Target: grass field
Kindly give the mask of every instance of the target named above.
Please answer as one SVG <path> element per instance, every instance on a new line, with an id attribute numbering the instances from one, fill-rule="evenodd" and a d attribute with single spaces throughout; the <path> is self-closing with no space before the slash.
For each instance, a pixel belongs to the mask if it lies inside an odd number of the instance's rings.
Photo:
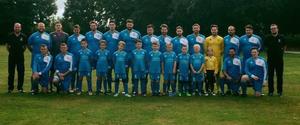
<path id="1" fill-rule="evenodd" d="M 84 95 L 80 96 L 72 95 L 61 95 L 53 94 L 32 96 L 28 93 L 22 94 L 15 93 L 11 94 L 6 94 L 7 90 L 7 53 L 4 46 L 0 46 L 0 53 L 0 125 L 11 125 L 25 124 L 32 125 L 39 124 L 50 125 L 61 124 L 89 124 L 120 125 L 118 124 L 139 125 L 147 124 L 154 125 L 178 125 L 187 124 L 200 125 L 198 124 L 206 125 L 210 124 L 241 125 L 300 125 L 300 64 L 300 55 L 292 54 L 286 54 L 285 59 L 284 88 L 284 97 L 279 97 L 275 96 L 271 97 L 266 96 L 259 98 L 252 97 L 253 90 L 249 88 L 248 91 L 251 95 L 245 98 L 241 97 L 171 97 L 142 97 L 128 98 L 120 96 L 116 98 L 109 96 L 90 96 Z M 31 72 L 29 65 L 30 55 L 26 51 L 26 66 L 25 85 L 24 89 L 28 92 L 30 88 L 30 76 Z M 265 86 L 264 90 L 266 94 L 267 89 Z"/>

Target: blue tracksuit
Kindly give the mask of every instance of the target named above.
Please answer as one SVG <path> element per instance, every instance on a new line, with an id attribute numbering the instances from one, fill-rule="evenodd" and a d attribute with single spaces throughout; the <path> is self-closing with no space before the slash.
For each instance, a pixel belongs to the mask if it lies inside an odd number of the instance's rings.
<path id="1" fill-rule="evenodd" d="M 95 33 L 92 31 L 90 31 L 86 33 L 85 36 L 88 43 L 88 47 L 94 54 L 98 49 L 99 51 L 99 41 L 103 38 L 103 34 L 99 31 L 96 31 Z"/>
<path id="2" fill-rule="evenodd" d="M 240 49 L 239 47 L 240 51 L 238 51 L 243 53 L 242 68 L 242 72 L 245 73 L 245 64 L 247 59 L 251 57 L 251 48 L 254 48 L 255 47 L 259 49 L 259 52 L 262 48 L 262 40 L 259 36 L 252 34 L 254 35 L 250 36 L 245 35 L 241 37 L 240 38 L 239 43 L 240 41 Z"/>
<path id="3" fill-rule="evenodd" d="M 179 74 L 178 72 L 179 80 L 179 92 L 182 93 L 184 89 L 185 93 L 186 93 L 188 89 L 189 73 L 190 60 L 190 56 L 187 52 L 187 54 L 180 53 L 177 58 L 177 62 L 179 63 L 177 63 Z"/>
<path id="4" fill-rule="evenodd" d="M 165 36 L 161 35 L 157 38 L 159 39 L 160 47 L 160 52 L 162 53 L 166 52 L 166 44 L 168 44 L 172 43 L 172 38 L 169 36 Z"/>
<path id="5" fill-rule="evenodd" d="M 157 36 L 153 35 L 149 36 L 151 35 L 146 35 L 142 37 L 143 49 L 144 49 L 149 53 L 151 50 L 152 52 L 152 43 L 156 41 L 157 42 L 159 43 L 159 40 Z"/>
<path id="6" fill-rule="evenodd" d="M 132 77 L 134 84 L 133 82 L 134 90 L 134 91 L 137 95 L 138 93 L 138 83 L 140 79 L 141 81 L 141 92 L 142 94 L 146 94 L 147 86 L 146 76 L 147 72 L 147 61 L 146 59 L 147 55 L 147 51 L 143 49 L 137 50 L 139 49 L 136 49 L 132 51 L 132 57 L 131 59 L 132 63 L 133 79 Z"/>
<path id="7" fill-rule="evenodd" d="M 189 49 L 189 44 L 188 40 L 184 37 L 179 37 L 177 36 L 172 39 L 173 49 L 177 56 L 180 52 L 181 54 L 181 49 L 183 45 L 187 46 Z"/>
<path id="8" fill-rule="evenodd" d="M 200 45 L 200 49 L 201 47 L 200 52 L 202 54 L 204 54 L 204 48 L 205 36 L 201 34 L 199 34 L 196 36 L 195 34 L 191 34 L 187 36 L 187 38 L 189 42 L 189 52 L 191 55 L 195 53 L 194 52 L 193 46 L 197 44 Z"/>
<path id="9" fill-rule="evenodd" d="M 103 50 L 99 49 L 101 50 L 96 51 L 95 56 L 96 61 L 97 59 L 96 69 L 96 73 L 98 78 L 97 79 L 97 90 L 99 93 L 102 87 L 102 82 L 103 80 L 104 91 L 107 92 L 107 78 L 108 74 L 107 76 L 109 70 L 111 69 L 111 65 L 109 64 L 113 63 L 111 61 L 111 56 L 110 51 L 105 49 Z"/>
<path id="10" fill-rule="evenodd" d="M 232 37 L 229 35 L 228 35 L 224 37 L 224 54 L 223 58 L 226 59 L 228 56 L 229 58 L 229 52 L 230 48 L 234 48 L 237 56 L 239 56 L 239 48 L 240 46 L 239 37 L 236 35 Z"/>
<path id="11" fill-rule="evenodd" d="M 161 63 L 163 59 L 163 56 L 161 52 L 157 51 L 150 51 L 148 55 L 149 73 L 151 81 L 151 87 L 152 93 L 157 94 L 159 93 L 160 87 L 160 83 L 159 85 L 160 80 L 161 68 Z"/>
<path id="12" fill-rule="evenodd" d="M 176 60 L 177 57 L 175 52 L 171 51 L 171 52 L 166 51 L 168 52 L 164 52 L 163 55 L 164 75 L 164 80 L 165 80 L 164 84 L 163 89 L 164 93 L 166 93 L 170 87 L 171 83 L 170 82 L 175 80 L 176 78 L 174 72 L 173 74 L 173 70 Z M 176 91 L 176 83 L 172 83 L 172 92 L 175 93 Z M 167 82 L 169 83 L 165 84 Z"/>
<path id="13" fill-rule="evenodd" d="M 72 35 L 68 38 L 67 44 L 68 46 L 68 51 L 73 54 L 73 55 L 77 55 L 79 50 L 81 49 L 81 40 L 85 38 L 85 36 L 81 34 L 80 33 L 78 37 L 76 34 L 74 34 Z M 74 60 L 77 60 L 76 57 L 77 56 L 73 56 Z M 74 66 L 78 65 L 76 63 L 76 61 L 73 62 L 75 63 Z M 75 70 L 77 70 L 77 67 L 75 67 Z"/>
<path id="14" fill-rule="evenodd" d="M 32 51 L 31 50 L 32 56 L 31 65 L 32 67 L 33 60 L 35 56 L 35 55 L 40 53 L 40 45 L 43 44 L 47 45 L 49 51 L 51 47 L 51 40 L 50 36 L 47 32 L 39 33 L 41 32 L 36 32 L 34 33 L 28 38 L 28 43 L 30 47 L 31 45 Z"/>
<path id="15" fill-rule="evenodd" d="M 116 51 L 113 55 L 113 61 L 114 65 L 115 79 L 115 93 L 119 93 L 119 79 L 122 79 L 123 84 L 125 93 L 128 94 L 128 85 L 127 74 L 126 70 L 128 66 L 128 57 L 127 52 L 123 51 Z"/>
<path id="16" fill-rule="evenodd" d="M 41 54 L 36 54 L 33 60 L 32 71 L 34 73 L 39 73 L 40 77 L 40 79 L 38 81 L 39 85 L 40 83 L 42 87 L 48 88 L 49 78 L 49 71 L 52 65 L 53 59 L 54 58 L 50 55 L 45 55 L 45 56 Z M 37 84 L 38 83 L 34 82 L 31 89 L 33 90 L 37 90 L 38 88 Z"/>
<path id="17" fill-rule="evenodd" d="M 248 76 L 253 84 L 253 85 L 255 92 L 262 92 L 262 87 L 264 80 L 267 80 L 267 64 L 264 58 L 260 57 L 256 58 L 251 58 L 247 59 L 245 66 L 245 72 Z M 260 79 L 254 81 L 253 76 L 257 76 Z"/>
<path id="18" fill-rule="evenodd" d="M 71 73 L 74 69 L 74 58 L 73 54 L 68 52 L 68 53 L 65 54 L 65 55 L 61 53 L 59 54 L 55 57 L 54 68 L 57 74 L 58 73 L 63 73 L 70 72 L 70 74 L 72 74 Z M 63 91 L 67 91 L 69 90 L 69 86 L 72 78 L 71 75 L 69 75 L 68 75 L 63 78 L 65 79 L 61 81 L 62 86 L 61 86 Z"/>
<path id="19" fill-rule="evenodd" d="M 92 90 L 91 74 L 92 70 L 92 66 L 93 54 L 91 50 L 87 48 L 85 49 L 84 50 L 83 48 L 79 50 L 76 58 L 77 59 L 77 63 L 75 64 L 78 64 L 78 75 L 81 79 L 78 81 L 77 88 L 77 89 L 80 93 L 82 89 L 82 77 L 84 77 L 85 76 L 87 80 L 88 86 L 88 91 L 91 92 Z"/>
<path id="20" fill-rule="evenodd" d="M 242 66 L 241 65 L 241 61 L 239 57 L 237 56 L 233 57 L 232 59 L 232 57 L 228 57 L 224 60 L 223 67 L 223 72 L 225 72 L 233 79 L 231 80 L 227 80 L 227 83 L 228 81 L 230 87 L 234 93 L 238 93 L 239 91 L 239 81 L 241 77 L 242 72 L 241 71 Z M 221 88 L 223 89 L 223 93 L 224 91 L 224 84 Z"/>
<path id="21" fill-rule="evenodd" d="M 193 53 L 195 54 L 191 55 L 190 59 L 190 63 L 196 72 L 198 72 L 201 68 L 203 64 L 204 66 L 205 61 L 205 57 L 200 53 Z M 201 72 L 199 73 L 192 73 L 193 89 L 194 93 L 197 85 L 198 87 L 198 92 L 201 92 L 203 85 L 203 73 Z"/>

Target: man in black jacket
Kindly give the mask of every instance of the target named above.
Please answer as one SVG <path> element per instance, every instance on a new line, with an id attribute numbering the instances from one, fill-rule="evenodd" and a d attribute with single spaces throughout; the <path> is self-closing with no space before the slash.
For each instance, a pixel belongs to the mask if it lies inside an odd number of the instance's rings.
<path id="1" fill-rule="evenodd" d="M 14 26 L 14 30 L 13 32 L 9 34 L 8 40 L 9 40 L 6 45 L 7 45 L 7 49 L 9 53 L 8 60 L 8 93 L 11 93 L 14 89 L 14 79 L 15 69 L 17 66 L 18 78 L 18 83 L 17 88 L 20 93 L 25 92 L 23 91 L 24 75 L 24 69 L 25 71 L 24 64 L 24 51 L 26 50 L 27 40 L 27 39 L 26 35 L 21 32 L 21 24 L 19 23 L 15 23 Z"/>
<path id="2" fill-rule="evenodd" d="M 265 42 L 265 46 L 267 51 L 268 73 L 268 80 L 269 96 L 273 96 L 274 90 L 274 72 L 276 72 L 277 82 L 277 92 L 279 96 L 282 96 L 283 80 L 283 69 L 284 65 L 283 56 L 284 52 L 286 49 L 286 45 L 285 40 L 283 35 L 278 32 L 279 30 L 277 25 L 276 24 L 272 24 L 270 27 L 271 33 L 270 35 L 266 36 Z"/>

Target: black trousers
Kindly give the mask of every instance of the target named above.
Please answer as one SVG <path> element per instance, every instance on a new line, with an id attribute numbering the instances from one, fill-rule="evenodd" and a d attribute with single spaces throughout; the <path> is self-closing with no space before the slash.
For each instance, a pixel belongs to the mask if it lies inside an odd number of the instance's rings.
<path id="1" fill-rule="evenodd" d="M 276 72 L 277 82 L 277 93 L 282 93 L 283 85 L 283 70 L 284 64 L 283 59 L 278 59 L 280 60 L 268 60 L 268 83 L 269 93 L 273 93 L 274 91 L 274 72 Z"/>
<path id="2" fill-rule="evenodd" d="M 8 90 L 13 90 L 14 88 L 15 69 L 17 68 L 18 76 L 18 80 L 17 89 L 19 90 L 23 90 L 24 76 L 25 67 L 24 66 L 24 57 L 20 59 L 20 57 L 16 58 L 16 56 L 10 55 L 9 54 L 8 65 Z"/>

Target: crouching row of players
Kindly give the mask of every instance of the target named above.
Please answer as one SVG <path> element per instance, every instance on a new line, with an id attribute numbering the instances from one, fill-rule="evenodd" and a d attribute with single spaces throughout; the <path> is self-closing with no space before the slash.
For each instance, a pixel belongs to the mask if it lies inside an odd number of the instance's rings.
<path id="1" fill-rule="evenodd" d="M 176 55 L 173 51 L 173 44 L 166 44 L 166 52 L 162 53 L 158 50 L 160 46 L 158 42 L 152 42 L 152 51 L 148 53 L 146 50 L 142 49 L 142 42 L 136 39 L 136 49 L 130 53 L 124 52 L 125 42 L 121 41 L 118 44 L 118 50 L 111 54 L 106 48 L 106 41 L 100 41 L 100 48 L 94 55 L 87 47 L 87 42 L 84 38 L 81 42 L 81 49 L 74 55 L 68 52 L 68 47 L 64 42 L 60 46 L 61 53 L 55 57 L 54 67 L 57 72 L 53 79 L 53 83 L 57 86 L 64 92 L 68 92 L 72 76 L 77 73 L 78 79 L 76 86 L 76 91 L 79 96 L 82 92 L 82 81 L 85 76 L 88 84 L 88 94 L 93 96 L 92 89 L 92 83 L 91 76 L 93 67 L 96 68 L 97 81 L 96 86 L 96 94 L 99 94 L 103 85 L 105 95 L 107 92 L 107 78 L 109 69 L 113 67 L 115 76 L 115 91 L 114 96 L 119 96 L 119 84 L 121 80 L 124 88 L 124 96 L 131 97 L 128 92 L 128 70 L 129 64 L 132 69 L 133 89 L 132 95 L 136 97 L 139 93 L 139 85 L 141 85 L 141 95 L 146 96 L 147 90 L 148 77 L 150 76 L 152 96 L 164 95 L 175 96 L 176 94 L 177 79 L 179 81 L 178 88 L 179 96 L 186 95 L 186 96 L 197 95 L 202 96 L 203 81 L 208 84 L 205 86 L 206 95 L 215 95 L 213 92 L 214 88 L 215 78 L 218 74 L 217 61 L 213 54 L 212 48 L 208 48 L 206 57 L 200 53 L 200 45 L 193 45 L 194 55 L 188 55 L 188 46 L 183 46 L 180 54 Z M 223 72 L 225 77 L 220 84 L 222 93 L 224 95 L 224 83 L 228 83 L 228 89 L 236 95 L 240 95 L 240 88 L 242 88 L 242 95 L 247 95 L 247 82 L 252 82 L 256 97 L 260 96 L 262 91 L 262 86 L 265 79 L 266 81 L 266 63 L 264 59 L 258 56 L 259 52 L 256 48 L 251 49 L 252 57 L 247 60 L 245 64 L 245 75 L 242 75 L 242 64 L 240 59 L 235 53 L 235 48 L 229 49 L 229 56 L 224 60 L 223 67 Z M 32 78 L 32 86 L 33 94 L 38 93 L 38 84 L 42 85 L 42 91 L 46 93 L 49 81 L 49 72 L 53 59 L 49 53 L 46 45 L 41 45 L 40 49 L 41 54 L 35 56 L 32 68 L 33 73 Z M 164 79 L 162 94 L 160 90 L 160 78 L 162 74 Z"/>

